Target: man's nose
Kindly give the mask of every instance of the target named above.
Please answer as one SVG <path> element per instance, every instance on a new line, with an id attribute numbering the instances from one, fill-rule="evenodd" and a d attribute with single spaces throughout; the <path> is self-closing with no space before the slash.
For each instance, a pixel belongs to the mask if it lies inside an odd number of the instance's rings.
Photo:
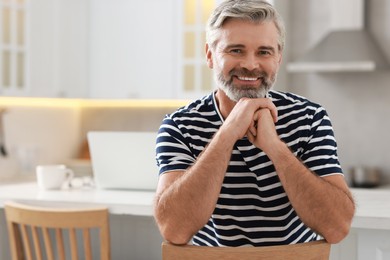
<path id="1" fill-rule="evenodd" d="M 260 67 L 260 62 L 259 58 L 254 55 L 249 54 L 245 56 L 241 62 L 241 64 L 240 64 L 242 68 L 245 68 L 251 71 L 255 69 L 259 69 Z"/>

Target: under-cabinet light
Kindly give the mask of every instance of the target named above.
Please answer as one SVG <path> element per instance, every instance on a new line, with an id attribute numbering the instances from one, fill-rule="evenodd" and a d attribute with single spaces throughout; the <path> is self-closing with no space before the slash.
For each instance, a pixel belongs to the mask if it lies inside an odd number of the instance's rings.
<path id="1" fill-rule="evenodd" d="M 187 100 L 178 100 L 172 99 L 168 100 L 162 99 L 137 99 L 119 100 L 109 99 L 105 100 L 101 99 L 76 99 L 54 98 L 15 97 L 0 97 L 0 106 L 20 106 L 47 107 L 107 107 L 142 107 L 147 108 L 168 107 L 177 108 L 185 105 L 190 102 Z"/>

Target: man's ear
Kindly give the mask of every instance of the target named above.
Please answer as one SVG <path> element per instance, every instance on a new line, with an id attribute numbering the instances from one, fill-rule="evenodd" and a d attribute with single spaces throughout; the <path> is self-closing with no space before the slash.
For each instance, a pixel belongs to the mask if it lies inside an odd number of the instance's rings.
<path id="1" fill-rule="evenodd" d="M 209 45 L 207 44 L 209 43 L 206 43 L 205 48 L 206 54 L 206 58 L 207 64 L 210 69 L 213 69 L 213 62 L 212 55 L 212 51 Z"/>
<path id="2" fill-rule="evenodd" d="M 278 60 L 279 67 L 281 64 L 283 59 L 283 55 L 284 54 L 280 53 L 279 62 Z"/>

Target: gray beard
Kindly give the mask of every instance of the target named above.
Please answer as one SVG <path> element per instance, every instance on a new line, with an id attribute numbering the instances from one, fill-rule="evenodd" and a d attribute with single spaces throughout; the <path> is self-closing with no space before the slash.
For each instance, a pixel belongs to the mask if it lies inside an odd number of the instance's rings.
<path id="1" fill-rule="evenodd" d="M 221 72 L 218 75 L 214 72 L 214 77 L 216 81 L 219 88 L 225 92 L 225 93 L 232 101 L 237 102 L 243 97 L 250 98 L 263 98 L 267 96 L 268 92 L 273 86 L 276 80 L 276 74 L 270 78 L 264 73 L 262 75 L 262 81 L 260 85 L 256 87 L 250 86 L 245 86 L 236 87 L 232 82 L 232 75 L 229 80 L 225 80 Z"/>

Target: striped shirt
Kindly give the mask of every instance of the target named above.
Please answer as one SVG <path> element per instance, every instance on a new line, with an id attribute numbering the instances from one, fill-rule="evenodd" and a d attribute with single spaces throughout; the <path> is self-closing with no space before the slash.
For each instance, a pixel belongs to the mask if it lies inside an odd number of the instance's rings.
<path id="1" fill-rule="evenodd" d="M 196 245 L 219 246 L 264 246 L 300 243 L 319 239 L 318 235 L 303 223 L 293 208 L 287 196 L 271 161 L 264 152 L 250 143 L 245 137 L 235 143 L 231 157 L 215 209 L 208 222 L 193 238 L 192 242 Z M 271 90 L 269 96 L 278 109 L 278 121 L 275 126 L 279 136 L 290 148 L 293 153 L 312 171 L 320 177 L 342 173 L 337 154 L 337 146 L 329 117 L 323 107 L 304 98 L 290 93 L 285 93 Z M 157 139 L 157 161 L 160 168 L 160 174 L 167 174 L 171 171 L 184 170 L 191 166 L 212 138 L 224 121 L 219 110 L 213 93 L 186 106 L 165 117 L 160 127 Z"/>

